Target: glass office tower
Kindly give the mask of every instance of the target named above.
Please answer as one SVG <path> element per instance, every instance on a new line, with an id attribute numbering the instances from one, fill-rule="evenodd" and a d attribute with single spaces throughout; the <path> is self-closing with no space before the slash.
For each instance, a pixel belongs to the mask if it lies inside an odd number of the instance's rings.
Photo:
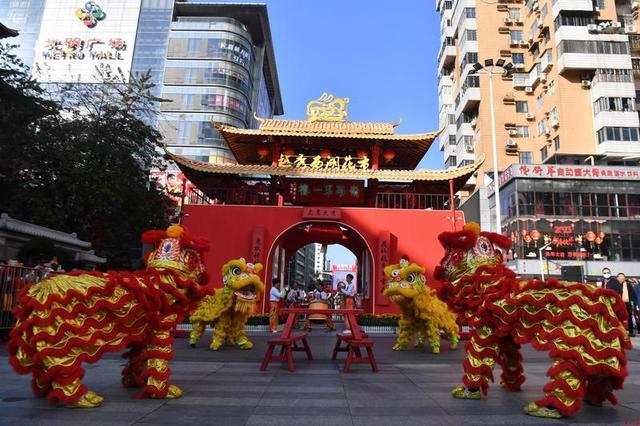
<path id="1" fill-rule="evenodd" d="M 224 140 L 212 124 L 214 122 L 242 128 L 255 127 L 256 121 L 253 114 L 266 119 L 283 113 L 266 9 L 264 5 L 248 4 L 194 3 L 176 2 L 171 28 L 165 65 L 162 98 L 172 102 L 162 103 L 160 129 L 170 150 L 177 154 L 206 162 L 236 162 Z"/>

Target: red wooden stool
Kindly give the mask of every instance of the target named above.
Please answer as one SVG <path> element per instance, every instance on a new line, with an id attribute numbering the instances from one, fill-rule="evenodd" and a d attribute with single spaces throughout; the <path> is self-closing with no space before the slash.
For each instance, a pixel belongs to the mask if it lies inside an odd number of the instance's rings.
<path id="1" fill-rule="evenodd" d="M 345 373 L 349 372 L 352 363 L 370 363 L 373 372 L 378 372 L 379 370 L 372 349 L 374 345 L 373 341 L 369 339 L 362 339 L 358 340 L 354 339 L 347 340 L 348 346 L 348 352 L 343 371 Z M 367 353 L 367 357 L 362 357 L 360 354 L 360 348 L 365 348 Z"/>
<path id="2" fill-rule="evenodd" d="M 269 346 L 261 365 L 260 370 L 265 371 L 271 361 L 286 361 L 288 365 L 288 369 L 291 373 L 296 370 L 292 352 L 297 351 L 301 351 L 306 353 L 308 360 L 312 360 L 312 354 L 307 341 L 307 333 L 293 333 L 287 338 L 279 337 L 271 339 L 268 342 Z M 279 355 L 273 355 L 276 346 L 281 346 Z M 302 341 L 302 348 L 297 345 L 298 341 Z"/>
<path id="3" fill-rule="evenodd" d="M 353 339 L 353 334 L 349 333 L 338 333 L 336 336 L 336 342 L 334 347 L 332 357 L 332 361 L 337 359 L 338 352 L 348 352 L 349 348 L 348 342 Z M 362 338 L 366 338 L 368 337 L 367 333 L 362 332 Z M 357 352 L 356 353 L 357 356 L 361 356 L 359 348 L 356 348 Z M 341 345 L 343 341 L 347 344 L 344 346 Z"/>

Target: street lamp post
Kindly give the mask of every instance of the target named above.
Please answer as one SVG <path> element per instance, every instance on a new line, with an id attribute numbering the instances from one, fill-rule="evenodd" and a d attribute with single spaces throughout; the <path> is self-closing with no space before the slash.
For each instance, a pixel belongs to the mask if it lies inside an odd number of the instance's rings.
<path id="1" fill-rule="evenodd" d="M 501 234 L 501 213 L 500 194 L 498 180 L 497 142 L 496 137 L 496 125 L 494 99 L 493 84 L 493 76 L 497 74 L 509 76 L 513 71 L 513 63 L 505 63 L 505 59 L 499 59 L 494 63 L 493 59 L 485 59 L 484 65 L 479 62 L 473 65 L 473 69 L 469 71 L 469 74 L 488 75 L 489 79 L 489 86 L 490 108 L 492 135 L 493 176 L 495 200 L 495 214 L 496 232 Z M 499 74 L 494 71 L 499 68 L 503 70 Z M 480 72 L 483 68 L 485 72 Z"/>
<path id="2" fill-rule="evenodd" d="M 554 244 L 553 241 L 550 242 L 544 245 L 538 250 L 539 254 L 540 270 L 541 275 L 541 279 L 543 282 L 545 278 L 544 273 L 544 268 L 542 254 L 545 249 L 551 245 Z"/>

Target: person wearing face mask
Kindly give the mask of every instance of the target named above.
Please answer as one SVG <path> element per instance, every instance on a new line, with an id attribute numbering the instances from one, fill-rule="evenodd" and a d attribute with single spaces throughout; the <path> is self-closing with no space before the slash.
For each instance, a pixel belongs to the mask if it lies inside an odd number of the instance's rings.
<path id="1" fill-rule="evenodd" d="M 598 279 L 598 285 L 601 287 L 606 288 L 610 288 L 611 281 L 615 281 L 615 279 L 611 277 L 611 273 L 609 268 L 607 267 L 606 267 L 602 269 L 602 277 Z"/>

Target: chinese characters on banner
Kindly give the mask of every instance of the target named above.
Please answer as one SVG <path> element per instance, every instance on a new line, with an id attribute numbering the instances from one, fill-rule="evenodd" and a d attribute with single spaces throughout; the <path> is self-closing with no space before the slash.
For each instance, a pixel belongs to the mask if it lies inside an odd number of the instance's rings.
<path id="1" fill-rule="evenodd" d="M 341 214 L 340 210 L 335 208 L 315 207 L 307 207 L 303 209 L 302 218 L 305 219 L 331 219 L 338 220 L 341 218 Z"/>
<path id="2" fill-rule="evenodd" d="M 121 38 L 112 38 L 105 40 L 98 38 L 91 38 L 84 40 L 78 37 L 64 39 L 50 38 L 45 41 L 44 49 L 42 53 L 42 58 L 48 60 L 84 60 L 85 58 L 93 60 L 125 60 L 123 53 L 127 48 L 127 43 Z"/>
<path id="3" fill-rule="evenodd" d="M 260 262 L 262 258 L 265 230 L 265 228 L 261 227 L 256 227 L 253 231 L 252 237 L 251 250 L 251 262 L 256 263 Z"/>
<path id="4" fill-rule="evenodd" d="M 389 304 L 388 299 L 383 295 L 386 280 L 383 269 L 391 263 L 391 254 L 392 248 L 391 233 L 387 231 L 381 231 L 378 236 L 378 240 L 376 258 L 376 266 L 377 276 L 375 288 L 376 300 L 376 304 L 385 306 Z"/>
<path id="5" fill-rule="evenodd" d="M 332 170 L 354 171 L 355 170 L 365 170 L 369 169 L 369 157 L 364 157 L 359 158 L 350 156 L 340 157 L 336 156 L 332 157 L 323 158 L 319 155 L 311 157 L 300 154 L 296 156 L 288 156 L 282 153 L 278 161 L 278 167 L 291 167 L 304 169 L 317 170 L 325 169 Z"/>
<path id="6" fill-rule="evenodd" d="M 286 195 L 287 201 L 305 204 L 315 204 L 336 206 L 349 205 L 360 205 L 364 203 L 365 199 L 365 194 L 364 183 L 361 181 L 333 180 L 329 181 L 312 179 L 297 179 L 289 181 L 289 191 Z"/>
<path id="7" fill-rule="evenodd" d="M 501 187 L 513 178 L 532 178 L 555 179 L 575 179 L 598 180 L 640 180 L 640 170 L 636 167 L 614 166 L 565 165 L 547 164 L 534 165 L 528 164 L 513 164 L 500 174 L 498 181 Z M 493 182 L 486 187 L 489 194 L 493 193 L 494 186 Z"/>

